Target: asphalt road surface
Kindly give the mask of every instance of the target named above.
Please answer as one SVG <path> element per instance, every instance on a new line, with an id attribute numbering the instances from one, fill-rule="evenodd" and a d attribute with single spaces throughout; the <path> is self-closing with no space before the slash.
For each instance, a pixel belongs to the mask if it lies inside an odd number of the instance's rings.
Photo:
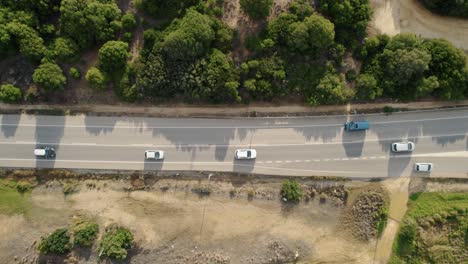
<path id="1" fill-rule="evenodd" d="M 0 167 L 74 168 L 93 169 L 230 171 L 282 175 L 329 175 L 365 178 L 372 177 L 396 177 L 420 175 L 448 177 L 468 177 L 468 109 L 400 113 L 388 115 L 372 115 L 320 117 L 270 118 L 214 119 L 182 119 L 70 116 L 0 115 L 1 124 L 0 143 Z M 343 132 L 343 123 L 347 120 L 364 120 L 370 121 L 371 128 L 364 132 Z M 36 159 L 33 153 L 34 147 L 53 146 L 57 149 L 57 156 L 54 160 Z M 409 140 L 415 142 L 415 152 L 397 154 L 390 151 L 390 143 Z M 234 161 L 234 151 L 239 148 L 256 148 L 257 160 L 247 161 Z M 163 162 L 144 161 L 144 151 L 152 149 L 164 150 L 166 158 Z M 414 162 L 434 162 L 434 171 L 430 174 L 414 173 Z"/>

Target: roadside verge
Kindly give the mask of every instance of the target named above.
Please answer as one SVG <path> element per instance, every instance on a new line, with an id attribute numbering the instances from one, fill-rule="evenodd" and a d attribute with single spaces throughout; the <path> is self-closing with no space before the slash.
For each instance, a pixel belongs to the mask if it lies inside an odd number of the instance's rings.
<path id="1" fill-rule="evenodd" d="M 262 105 L 236 106 L 230 105 L 203 106 L 183 105 L 157 106 L 103 105 L 28 105 L 0 104 L 0 114 L 34 114 L 57 115 L 78 115 L 83 114 L 101 116 L 131 116 L 154 117 L 266 117 L 299 116 L 340 115 L 374 113 L 389 113 L 403 111 L 409 111 L 439 109 L 463 107 L 468 106 L 468 100 L 460 101 L 428 101 L 405 103 L 383 103 L 361 104 L 335 105 L 329 105 L 312 107 L 301 105 L 272 105 L 274 104 Z"/>

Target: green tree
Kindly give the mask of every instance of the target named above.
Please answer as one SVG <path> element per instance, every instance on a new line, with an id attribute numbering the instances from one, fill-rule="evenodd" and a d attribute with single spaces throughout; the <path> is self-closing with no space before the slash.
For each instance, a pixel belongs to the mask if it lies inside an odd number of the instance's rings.
<path id="1" fill-rule="evenodd" d="M 66 83 L 66 78 L 64 75 L 62 70 L 57 64 L 49 62 L 45 62 L 36 69 L 33 74 L 33 80 L 37 85 L 41 87 L 47 92 L 51 92 L 63 89 Z"/>
<path id="2" fill-rule="evenodd" d="M 133 13 L 132 13 L 129 12 L 124 15 L 123 15 L 121 20 L 122 22 L 122 27 L 126 30 L 132 30 L 136 27 L 137 23 L 135 16 Z"/>
<path id="3" fill-rule="evenodd" d="M 25 24 L 20 23 L 16 22 L 11 22 L 6 25 L 6 31 L 12 36 L 13 36 L 17 43 L 18 44 L 20 53 L 31 59 L 38 61 L 43 57 L 46 51 L 46 48 L 43 40 L 34 29 Z"/>
<path id="4" fill-rule="evenodd" d="M 313 105 L 316 104 L 341 104 L 346 102 L 350 100 L 354 95 L 352 90 L 345 88 L 344 84 L 338 75 L 331 73 L 327 73 L 320 81 L 318 85 L 312 93 L 312 94 L 309 98 L 309 103 Z"/>
<path id="5" fill-rule="evenodd" d="M 95 89 L 104 89 L 107 81 L 105 76 L 99 69 L 95 67 L 91 67 L 86 74 L 85 78 L 88 82 L 90 86 L 91 87 Z"/>
<path id="6" fill-rule="evenodd" d="M 317 14 L 313 14 L 305 19 L 303 22 L 297 22 L 290 25 L 289 30 L 289 41 L 288 43 L 290 47 L 297 51 L 301 52 L 309 50 L 321 51 L 327 48 L 333 44 L 335 35 L 334 29 L 334 25 L 330 21 L 323 17 Z"/>
<path id="7" fill-rule="evenodd" d="M 357 45 L 361 39 L 363 39 L 366 35 L 366 28 L 372 16 L 372 10 L 369 3 L 369 0 L 343 0 L 339 1 L 319 0 L 319 6 L 321 11 L 328 17 L 329 17 L 334 24 L 336 28 L 337 41 L 348 47 Z"/>
<path id="8" fill-rule="evenodd" d="M 386 79 L 383 83 L 385 91 L 396 98 L 405 99 L 411 99 L 416 96 L 415 89 L 423 76 L 425 71 L 428 70 L 431 57 L 426 51 L 415 48 L 413 49 L 398 49 L 394 51 L 386 49 L 383 54 L 383 62 L 385 66 L 384 70 Z"/>
<path id="9" fill-rule="evenodd" d="M 180 0 L 176 1 L 172 0 L 136 0 L 136 6 L 139 10 L 147 13 L 156 18 L 170 18 L 182 15 L 186 8 L 197 5 L 202 2 L 199 0 Z"/>
<path id="10" fill-rule="evenodd" d="M 292 24 L 299 21 L 298 17 L 295 15 L 288 13 L 283 12 L 285 13 L 282 13 L 277 17 L 273 19 L 269 22 L 267 26 L 267 30 L 269 38 L 273 39 L 275 42 L 281 45 L 286 45 L 289 37 L 290 35 L 290 28 L 291 24 Z"/>
<path id="11" fill-rule="evenodd" d="M 468 1 L 464 0 L 455 0 L 451 1 L 443 0 L 420 0 L 428 9 L 438 14 L 442 15 L 459 17 L 468 18 Z"/>
<path id="12" fill-rule="evenodd" d="M 98 251 L 100 256 L 106 256 L 114 259 L 121 260 L 126 259 L 128 253 L 127 251 L 131 246 L 133 242 L 133 235 L 128 229 L 120 227 L 112 227 L 105 231 L 107 232 L 103 236 L 100 242 Z"/>
<path id="13" fill-rule="evenodd" d="M 99 53 L 99 64 L 101 69 L 107 73 L 120 72 L 124 70 L 127 60 L 129 56 L 128 49 L 128 43 L 121 41 L 108 41 L 100 48 Z"/>
<path id="14" fill-rule="evenodd" d="M 251 60 L 241 65 L 242 75 L 244 81 L 243 86 L 244 88 L 253 99 L 260 100 L 265 100 L 267 101 L 277 97 L 285 95 L 287 91 L 285 86 L 286 74 L 282 60 L 277 57 L 271 57 L 258 60 Z"/>
<path id="15" fill-rule="evenodd" d="M 290 202 L 298 202 L 303 196 L 303 191 L 301 186 L 297 181 L 293 180 L 285 180 L 282 185 L 280 193 L 281 193 L 282 198 L 283 198 Z"/>
<path id="16" fill-rule="evenodd" d="M 358 99 L 365 100 L 373 100 L 382 96 L 383 92 L 382 88 L 379 86 L 377 81 L 374 77 L 373 75 L 364 73 L 360 75 L 357 77 L 355 86 L 356 90 L 356 96 Z"/>
<path id="17" fill-rule="evenodd" d="M 252 18 L 255 19 L 259 19 L 267 17 L 269 15 L 273 2 L 273 0 L 240 0 L 240 5 L 243 10 Z"/>
<path id="18" fill-rule="evenodd" d="M 52 253 L 53 254 L 64 254 L 70 251 L 71 246 L 70 243 L 70 238 L 68 234 L 68 231 L 65 227 L 60 229 L 56 229 L 53 233 L 46 237 L 41 238 L 41 240 L 38 245 L 38 249 L 41 253 L 46 254 Z"/>
<path id="19" fill-rule="evenodd" d="M 0 101 L 7 103 L 15 103 L 19 102 L 22 98 L 22 93 L 20 89 L 10 84 L 5 84 L 0 86 Z"/>
<path id="20" fill-rule="evenodd" d="M 120 10 L 114 1 L 100 0 L 62 0 L 60 10 L 60 26 L 62 35 L 70 37 L 77 43 L 80 48 L 85 48 L 89 47 L 95 43 L 109 40 L 114 38 L 116 34 L 120 29 L 121 23 L 120 25 L 121 12 Z"/>
<path id="21" fill-rule="evenodd" d="M 59 61 L 68 62 L 78 57 L 79 49 L 77 45 L 72 39 L 64 37 L 59 37 L 54 40 L 52 47 L 53 57 L 58 59 Z"/>
<path id="22" fill-rule="evenodd" d="M 238 92 L 239 82 L 238 83 L 239 75 L 234 66 L 234 64 L 230 58 L 218 50 L 214 50 L 209 56 L 205 68 L 201 77 L 203 78 L 203 82 L 201 86 L 200 96 L 205 100 L 216 103 L 223 103 L 240 102 L 241 100 Z"/>
<path id="23" fill-rule="evenodd" d="M 170 31 L 165 36 L 160 46 L 163 53 L 169 60 L 187 60 L 196 58 L 206 54 L 210 46 L 215 39 L 215 32 L 213 28 L 213 21 L 206 15 L 201 14 L 193 9 L 189 9 L 186 14 L 181 20 L 169 27 Z"/>
<path id="24" fill-rule="evenodd" d="M 445 40 L 437 39 L 430 40 L 426 40 L 423 44 L 423 47 L 428 51 L 431 56 L 431 59 L 429 65 L 429 74 L 437 77 L 439 85 L 435 92 L 442 98 L 450 100 L 463 98 L 468 89 L 466 82 L 467 80 L 466 75 L 467 69 L 466 65 L 467 61 L 465 53 L 461 50 L 454 47 L 452 44 Z"/>

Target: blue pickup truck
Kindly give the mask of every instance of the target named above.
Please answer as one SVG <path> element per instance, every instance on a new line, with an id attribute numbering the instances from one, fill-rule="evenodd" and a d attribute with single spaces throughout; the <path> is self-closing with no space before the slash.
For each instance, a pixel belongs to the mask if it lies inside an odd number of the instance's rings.
<path id="1" fill-rule="evenodd" d="M 344 129 L 347 131 L 354 131 L 365 130 L 369 129 L 369 122 L 367 121 L 349 121 L 344 124 Z"/>

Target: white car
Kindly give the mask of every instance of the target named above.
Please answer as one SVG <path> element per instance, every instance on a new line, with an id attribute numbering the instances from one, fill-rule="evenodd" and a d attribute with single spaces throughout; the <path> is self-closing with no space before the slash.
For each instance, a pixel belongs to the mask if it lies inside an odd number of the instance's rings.
<path id="1" fill-rule="evenodd" d="M 432 171 L 433 167 L 433 164 L 431 163 L 415 163 L 414 169 L 416 170 L 414 171 L 421 172 L 428 172 Z"/>
<path id="2" fill-rule="evenodd" d="M 414 150 L 415 146 L 416 145 L 412 142 L 395 142 L 397 143 L 392 143 L 391 148 L 392 151 L 395 152 L 411 152 Z"/>
<path id="3" fill-rule="evenodd" d="M 255 149 L 237 149 L 235 153 L 235 158 L 238 159 L 255 159 L 257 154 Z"/>
<path id="4" fill-rule="evenodd" d="M 49 159 L 51 158 L 55 158 L 56 155 L 55 148 L 51 147 L 39 147 L 41 148 L 36 148 L 34 151 L 34 155 L 39 158 L 45 158 Z"/>
<path id="5" fill-rule="evenodd" d="M 145 153 L 145 159 L 148 160 L 160 160 L 164 159 L 164 151 L 160 150 L 146 150 Z"/>

